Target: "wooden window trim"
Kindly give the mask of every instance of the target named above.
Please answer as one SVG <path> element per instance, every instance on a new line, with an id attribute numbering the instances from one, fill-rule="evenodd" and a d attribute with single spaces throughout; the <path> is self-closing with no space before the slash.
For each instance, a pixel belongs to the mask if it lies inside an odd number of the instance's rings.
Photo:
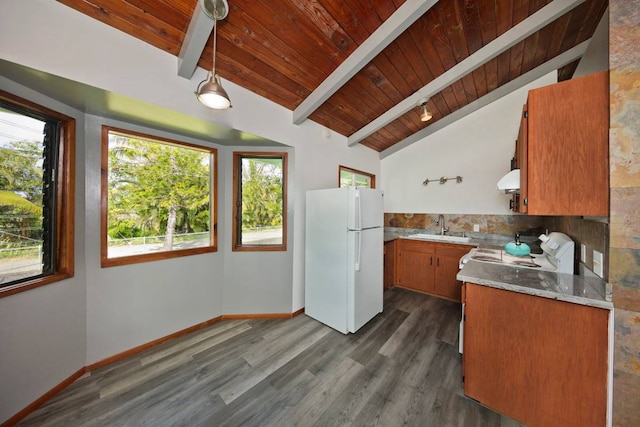
<path id="1" fill-rule="evenodd" d="M 288 153 L 284 152 L 233 152 L 233 204 L 232 219 L 233 223 L 232 228 L 232 251 L 240 252 L 259 251 L 287 251 L 287 207 L 288 179 Z M 237 243 L 238 239 L 237 221 L 238 215 L 241 215 L 238 209 L 238 195 L 239 181 L 240 157 L 282 157 L 283 161 L 283 214 L 282 237 L 283 243 L 280 245 L 241 245 Z"/>
<path id="2" fill-rule="evenodd" d="M 214 148 L 183 142 L 125 129 L 103 125 L 101 140 L 101 200 L 100 215 L 101 229 L 100 233 L 101 249 L 101 267 L 109 267 L 155 261 L 199 254 L 217 252 L 217 212 L 218 208 L 217 193 L 218 150 Z M 107 236 L 108 224 L 108 139 L 110 131 L 116 132 L 149 140 L 181 147 L 188 147 L 208 151 L 213 158 L 211 171 L 210 212 L 210 242 L 209 246 L 196 248 L 184 249 L 114 258 L 108 258 Z"/>
<path id="3" fill-rule="evenodd" d="M 369 188 L 375 189 L 375 175 L 367 172 L 348 167 L 347 166 L 339 165 L 338 172 L 338 186 L 339 188 L 341 184 L 340 179 L 342 170 L 347 171 L 353 173 L 370 177 L 371 183 L 371 187 Z"/>
<path id="4" fill-rule="evenodd" d="M 75 231 L 74 227 L 75 203 L 75 148 L 76 126 L 75 119 L 4 91 L 0 90 L 0 99 L 47 116 L 61 122 L 60 133 L 58 169 L 55 176 L 58 181 L 56 198 L 57 202 L 56 211 L 56 259 L 55 272 L 49 275 L 28 280 L 13 285 L 0 288 L 0 298 L 22 292 L 69 278 L 74 276 L 74 241 Z"/>

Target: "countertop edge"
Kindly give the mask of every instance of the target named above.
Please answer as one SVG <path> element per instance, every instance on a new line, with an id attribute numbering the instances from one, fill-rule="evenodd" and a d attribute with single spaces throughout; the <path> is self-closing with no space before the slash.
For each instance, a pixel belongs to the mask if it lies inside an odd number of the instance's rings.
<path id="1" fill-rule="evenodd" d="M 558 292 L 542 290 L 520 285 L 513 283 L 508 283 L 497 280 L 479 277 L 474 275 L 464 274 L 464 268 L 457 274 L 456 278 L 463 282 L 470 282 L 476 284 L 509 291 L 566 302 L 587 306 L 609 310 L 613 310 L 614 307 L 612 301 L 601 300 L 564 294 Z M 580 276 L 574 276 L 577 281 Z M 548 274 L 558 274 L 549 272 Z M 512 267 L 504 267 L 507 268 L 514 268 Z"/>

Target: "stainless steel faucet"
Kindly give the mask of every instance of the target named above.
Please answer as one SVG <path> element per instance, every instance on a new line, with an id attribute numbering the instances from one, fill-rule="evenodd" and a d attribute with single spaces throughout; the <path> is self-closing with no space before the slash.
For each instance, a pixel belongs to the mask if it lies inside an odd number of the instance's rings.
<path id="1" fill-rule="evenodd" d="M 444 235 L 445 233 L 449 231 L 449 229 L 445 227 L 445 220 L 443 215 L 441 214 L 440 214 L 436 223 L 436 225 L 439 225 L 440 227 L 440 235 Z"/>

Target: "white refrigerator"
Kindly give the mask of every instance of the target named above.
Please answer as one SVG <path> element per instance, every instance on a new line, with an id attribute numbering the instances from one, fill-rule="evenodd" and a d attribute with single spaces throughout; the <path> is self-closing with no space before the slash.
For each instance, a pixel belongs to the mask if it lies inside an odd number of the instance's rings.
<path id="1" fill-rule="evenodd" d="M 306 195 L 305 314 L 343 333 L 355 332 L 383 310 L 383 224 L 384 220 L 383 197 L 381 190 L 350 187 L 307 191 Z"/>

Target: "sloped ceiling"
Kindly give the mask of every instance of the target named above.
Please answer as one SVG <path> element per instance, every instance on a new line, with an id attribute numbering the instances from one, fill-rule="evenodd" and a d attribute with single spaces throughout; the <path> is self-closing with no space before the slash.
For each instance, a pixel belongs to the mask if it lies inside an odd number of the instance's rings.
<path id="1" fill-rule="evenodd" d="M 221 77 L 292 110 L 292 122 L 298 123 L 311 119 L 347 137 L 350 145 L 361 144 L 383 153 L 398 149 L 428 132 L 430 127 L 437 128 L 550 71 L 558 69 L 559 80 L 569 79 L 607 7 L 607 0 L 574 1 L 570 0 L 438 0 L 228 0 L 228 17 L 218 22 L 217 71 Z M 196 65 L 211 70 L 213 40 L 211 35 L 212 19 L 207 26 L 198 0 L 58 0 L 64 4 L 185 60 L 188 79 Z M 434 118 L 426 123 L 420 121 L 418 103 L 426 97 Z M 188 56 L 195 53 L 192 67 L 188 67 Z"/>

